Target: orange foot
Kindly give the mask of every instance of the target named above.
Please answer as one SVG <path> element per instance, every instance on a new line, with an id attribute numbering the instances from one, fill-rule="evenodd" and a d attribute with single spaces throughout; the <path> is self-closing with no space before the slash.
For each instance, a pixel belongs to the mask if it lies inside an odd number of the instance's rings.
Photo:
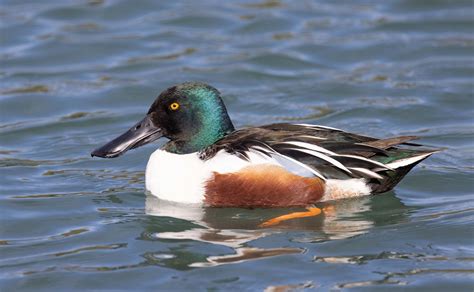
<path id="1" fill-rule="evenodd" d="M 307 210 L 309 211 L 301 212 L 296 212 L 276 217 L 266 221 L 258 226 L 261 227 L 267 227 L 276 225 L 282 222 L 283 221 L 285 221 L 298 218 L 310 217 L 319 215 L 322 212 L 320 208 L 314 207 L 308 207 Z"/>

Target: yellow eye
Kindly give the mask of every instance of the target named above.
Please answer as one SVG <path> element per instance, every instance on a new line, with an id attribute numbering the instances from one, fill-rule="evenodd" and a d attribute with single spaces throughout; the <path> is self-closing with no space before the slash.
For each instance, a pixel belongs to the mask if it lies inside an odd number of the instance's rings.
<path id="1" fill-rule="evenodd" d="M 173 103 L 169 105 L 169 109 L 174 111 L 179 109 L 180 105 L 179 103 L 175 102 L 173 102 Z"/>

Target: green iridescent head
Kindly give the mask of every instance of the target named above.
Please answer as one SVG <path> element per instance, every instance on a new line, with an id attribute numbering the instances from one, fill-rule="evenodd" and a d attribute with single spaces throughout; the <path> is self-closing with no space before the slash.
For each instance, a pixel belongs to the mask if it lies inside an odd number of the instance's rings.
<path id="1" fill-rule="evenodd" d="M 168 88 L 159 95 L 151 106 L 145 118 L 139 122 L 122 135 L 92 152 L 92 156 L 111 158 L 119 156 L 129 150 L 146 144 L 164 136 L 171 140 L 164 146 L 164 150 L 179 154 L 185 154 L 199 151 L 211 145 L 235 129 L 229 117 L 218 90 L 204 83 L 196 82 L 187 82 Z"/>
<path id="2" fill-rule="evenodd" d="M 195 152 L 204 149 L 234 130 L 234 128 L 218 90 L 211 86 L 204 83 L 196 82 L 187 82 L 169 88 L 161 93 L 149 109 L 148 114 L 153 116 L 152 120 L 158 124 L 162 130 L 162 135 L 172 140 L 165 145 L 165 150 L 176 153 L 182 154 Z"/>

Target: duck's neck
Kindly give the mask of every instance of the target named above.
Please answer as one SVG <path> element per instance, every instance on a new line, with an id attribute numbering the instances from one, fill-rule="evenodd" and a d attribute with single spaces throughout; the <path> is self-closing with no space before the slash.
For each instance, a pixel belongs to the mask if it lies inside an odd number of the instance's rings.
<path id="1" fill-rule="evenodd" d="M 168 142 L 162 149 L 166 151 L 177 154 L 187 154 L 200 151 L 206 148 L 235 130 L 233 124 L 226 112 L 224 115 L 220 114 L 213 117 L 205 117 L 201 128 L 194 135 L 184 140 L 173 140 Z"/>

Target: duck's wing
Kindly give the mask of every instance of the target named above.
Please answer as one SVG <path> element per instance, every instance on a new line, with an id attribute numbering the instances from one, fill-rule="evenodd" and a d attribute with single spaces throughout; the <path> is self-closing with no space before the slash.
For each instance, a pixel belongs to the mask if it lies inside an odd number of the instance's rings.
<path id="1" fill-rule="evenodd" d="M 428 156 L 426 151 L 398 148 L 399 145 L 418 145 L 406 143 L 418 137 L 412 136 L 405 136 L 386 139 L 379 139 L 346 132 L 335 128 L 314 125 L 282 123 L 243 129 L 233 132 L 201 152 L 201 158 L 205 160 L 213 157 L 218 152 L 223 150 L 247 160 L 250 152 L 256 152 L 269 157 L 276 157 L 287 160 L 303 168 L 324 179 L 331 178 L 343 179 L 348 178 L 364 178 L 382 181 L 386 178 L 385 172 L 395 170 L 390 164 L 397 160 L 420 156 L 415 164 Z"/>

